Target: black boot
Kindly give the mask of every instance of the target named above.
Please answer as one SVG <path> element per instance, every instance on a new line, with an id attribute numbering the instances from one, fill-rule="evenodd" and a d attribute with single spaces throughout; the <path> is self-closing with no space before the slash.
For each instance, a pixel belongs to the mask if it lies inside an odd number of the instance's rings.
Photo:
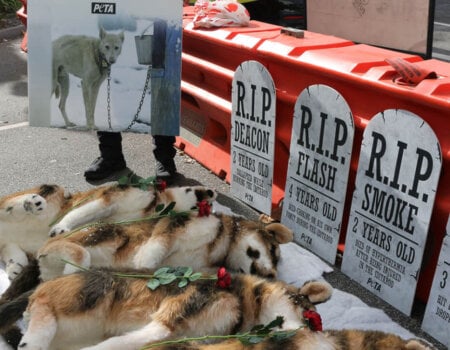
<path id="1" fill-rule="evenodd" d="M 153 140 L 154 147 L 153 152 L 156 162 L 156 177 L 160 179 L 164 180 L 169 183 L 173 182 L 174 178 L 177 173 L 177 171 L 175 163 L 174 158 L 176 154 L 176 149 L 174 148 L 175 138 L 174 136 L 154 135 Z"/>
<path id="2" fill-rule="evenodd" d="M 100 156 L 93 162 L 85 172 L 84 175 L 87 180 L 102 180 L 119 171 L 126 169 L 126 163 L 122 151 L 122 138 L 120 132 L 106 132 L 98 131 L 97 134 L 99 141 Z"/>

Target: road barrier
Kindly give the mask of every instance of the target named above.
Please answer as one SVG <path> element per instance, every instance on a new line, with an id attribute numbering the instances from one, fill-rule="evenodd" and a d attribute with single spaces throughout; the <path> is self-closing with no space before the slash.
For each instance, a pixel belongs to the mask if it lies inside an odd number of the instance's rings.
<path id="1" fill-rule="evenodd" d="M 272 202 L 274 209 L 283 198 L 289 152 L 293 113 L 296 99 L 303 89 L 314 84 L 325 84 L 339 91 L 348 103 L 353 114 L 355 125 L 355 137 L 343 224 L 345 226 L 350 206 L 363 131 L 369 120 L 379 112 L 389 109 L 404 109 L 416 114 L 425 120 L 436 133 L 442 149 L 443 169 L 436 197 L 422 269 L 419 279 L 417 297 L 423 301 L 427 300 L 450 208 L 450 139 L 450 64 L 433 59 L 424 60 L 419 56 L 352 42 L 344 39 L 305 31 L 300 35 L 295 31 L 286 30 L 278 26 L 251 20 L 249 27 L 208 29 L 193 29 L 190 23 L 193 15 L 191 7 L 185 9 L 182 63 L 182 134 L 177 140 L 177 145 L 207 168 L 230 182 L 231 83 L 235 69 L 245 60 L 256 60 L 263 64 L 271 73 L 277 91 L 275 159 Z M 415 85 L 406 83 L 386 60 L 401 58 L 416 67 L 431 70 L 437 73 L 437 79 L 425 79 Z M 345 241 L 346 228 L 342 227 L 341 243 Z"/>

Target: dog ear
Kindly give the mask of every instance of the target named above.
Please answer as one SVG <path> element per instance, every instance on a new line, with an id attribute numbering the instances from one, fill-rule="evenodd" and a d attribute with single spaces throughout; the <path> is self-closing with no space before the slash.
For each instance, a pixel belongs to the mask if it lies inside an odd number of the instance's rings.
<path id="1" fill-rule="evenodd" d="M 266 226 L 266 230 L 270 232 L 275 238 L 278 243 L 282 244 L 290 242 L 293 240 L 293 234 L 292 230 L 291 230 L 284 225 L 279 223 L 273 223 Z"/>
<path id="2" fill-rule="evenodd" d="M 105 36 L 106 34 L 106 33 L 104 29 L 102 28 L 104 27 L 100 27 L 99 35 L 102 40 Z"/>
<path id="3" fill-rule="evenodd" d="M 119 37 L 123 43 L 124 39 L 124 31 L 122 31 L 119 33 Z"/>
<path id="4" fill-rule="evenodd" d="M 314 304 L 321 303 L 327 301 L 331 297 L 333 289 L 329 283 L 325 281 L 308 281 L 300 288 L 299 293 L 308 297 L 310 301 Z"/>

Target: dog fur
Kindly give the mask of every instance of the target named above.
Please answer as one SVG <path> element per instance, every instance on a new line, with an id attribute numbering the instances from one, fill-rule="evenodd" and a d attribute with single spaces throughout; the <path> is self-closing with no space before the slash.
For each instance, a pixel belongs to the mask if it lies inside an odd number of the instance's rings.
<path id="1" fill-rule="evenodd" d="M 322 332 L 315 332 L 303 327 L 297 331 L 294 336 L 280 340 L 276 340 L 269 338 L 257 344 L 253 344 L 245 345 L 238 340 L 230 340 L 219 342 L 212 344 L 186 343 L 171 344 L 170 346 L 157 346 L 151 348 L 158 350 L 273 350 L 277 349 L 290 350 L 434 350 L 434 347 L 419 339 L 413 339 L 405 340 L 394 334 L 377 331 L 363 330 L 326 330 Z"/>
<path id="2" fill-rule="evenodd" d="M 55 185 L 43 185 L 38 187 L 8 195 L 0 199 L 0 257 L 6 264 L 6 272 L 11 280 L 28 264 L 29 258 L 28 254 L 35 255 L 37 251 L 49 237 L 49 231 L 51 236 L 69 231 L 82 225 L 100 220 L 111 221 L 140 218 L 153 214 L 157 204 L 177 203 L 174 210 L 189 210 L 200 201 L 205 200 L 212 202 L 216 197 L 216 192 L 201 186 L 168 188 L 162 192 L 156 190 L 153 186 L 149 186 L 147 191 L 132 186 L 112 185 L 97 187 L 87 191 L 69 194 L 62 187 Z M 52 228 L 52 223 L 60 219 Z"/>
<path id="3" fill-rule="evenodd" d="M 83 267 L 142 268 L 156 269 L 161 266 L 187 266 L 204 271 L 208 268 L 223 266 L 236 272 L 249 273 L 269 278 L 275 278 L 280 254 L 279 245 L 293 241 L 293 232 L 279 222 L 267 225 L 240 217 L 221 214 L 215 214 L 199 217 L 195 211 L 187 215 L 173 217 L 169 216 L 127 224 L 114 224 L 96 225 L 48 240 L 37 254 L 42 280 L 47 280 L 76 271 L 78 268 L 64 261 L 72 262 Z"/>
<path id="4" fill-rule="evenodd" d="M 99 89 L 107 76 L 111 65 L 115 63 L 121 52 L 124 39 L 124 33 L 115 34 L 107 33 L 101 27 L 99 33 L 99 38 L 84 36 L 65 35 L 55 40 L 52 45 L 53 53 L 52 72 L 53 78 L 52 91 L 59 100 L 59 108 L 63 118 L 67 127 L 76 126 L 69 119 L 66 112 L 66 101 L 69 94 L 70 79 L 69 76 L 71 74 L 81 79 L 81 84 L 84 104 L 85 108 L 86 126 L 90 129 L 95 129 L 94 113 Z"/>
<path id="5" fill-rule="evenodd" d="M 282 330 L 295 329 L 304 325 L 303 311 L 316 309 L 313 304 L 327 300 L 331 295 L 332 287 L 326 282 L 310 282 L 299 288 L 280 281 L 269 281 L 253 275 L 233 274 L 231 284 L 227 289 L 218 288 L 215 280 L 197 280 L 180 289 L 176 284 L 163 285 L 153 291 L 147 287 L 147 279 L 126 277 L 104 269 L 94 269 L 61 277 L 42 283 L 31 296 L 25 315 L 29 325 L 18 348 L 25 350 L 50 349 L 116 350 L 138 349 L 150 343 L 181 336 L 198 336 L 212 334 L 227 334 L 246 331 L 259 324 L 267 324 L 279 316 L 283 317 Z M 127 272 L 134 274 L 149 273 L 141 270 Z"/>

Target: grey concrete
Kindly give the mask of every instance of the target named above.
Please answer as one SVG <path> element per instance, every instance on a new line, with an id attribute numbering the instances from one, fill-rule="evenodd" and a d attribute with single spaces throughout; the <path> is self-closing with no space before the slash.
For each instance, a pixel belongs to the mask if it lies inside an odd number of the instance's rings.
<path id="1" fill-rule="evenodd" d="M 88 189 L 94 185 L 84 181 L 83 171 L 98 154 L 97 143 L 95 133 L 55 129 L 29 127 L 26 122 L 28 117 L 27 110 L 28 106 L 27 91 L 26 64 L 27 56 L 20 51 L 20 37 L 4 39 L 0 36 L 0 196 L 9 193 L 43 183 L 56 183 L 64 186 L 73 191 Z M 354 294 L 371 306 L 382 309 L 395 321 L 418 336 L 428 340 L 440 349 L 445 348 L 419 329 L 424 307 L 417 304 L 412 317 L 406 317 L 350 280 L 335 267 L 335 271 L 325 276 L 336 288 Z M 256 219 L 257 213 L 229 196 L 229 186 L 195 161 L 179 152 L 175 158 L 178 169 L 183 176 L 181 184 L 201 183 L 216 189 L 220 193 L 219 202 L 230 207 L 234 212 Z M 124 152 L 129 168 L 142 177 L 152 176 L 154 172 L 153 157 L 151 151 L 151 137 L 147 135 L 124 134 Z"/>

